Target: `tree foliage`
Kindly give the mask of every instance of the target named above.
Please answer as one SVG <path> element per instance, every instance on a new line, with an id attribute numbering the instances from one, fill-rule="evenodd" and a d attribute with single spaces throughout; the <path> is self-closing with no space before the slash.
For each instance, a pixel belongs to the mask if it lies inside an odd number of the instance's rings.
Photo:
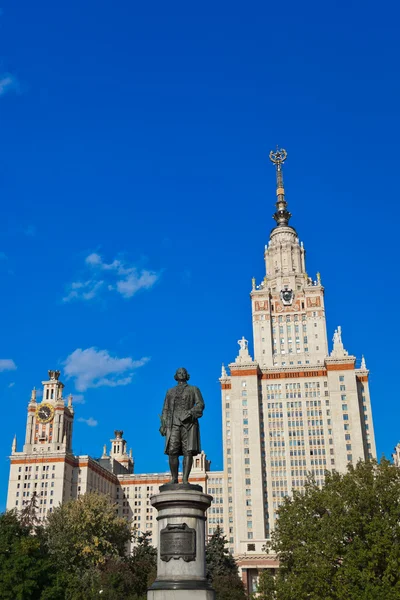
<path id="1" fill-rule="evenodd" d="M 139 600 L 140 597 L 146 598 L 147 588 L 153 583 L 156 578 L 157 572 L 157 550 L 151 545 L 149 541 L 151 534 L 149 531 L 138 535 L 137 540 L 137 545 L 134 547 L 132 555 L 130 558 L 130 570 L 132 574 L 132 589 L 134 589 Z"/>
<path id="2" fill-rule="evenodd" d="M 226 537 L 222 534 L 222 530 L 218 526 L 208 542 L 206 548 L 207 577 L 212 584 L 216 594 L 216 600 L 245 600 L 246 596 L 243 584 L 238 574 L 238 569 L 234 559 L 228 550 Z"/>
<path id="3" fill-rule="evenodd" d="M 115 506 L 111 504 L 106 496 L 96 493 L 88 493 L 75 500 L 68 501 L 57 508 L 49 515 L 46 529 L 48 548 L 56 563 L 65 570 L 80 570 L 98 566 L 104 563 L 111 557 L 124 556 L 127 544 L 131 537 L 131 528 L 129 522 L 125 519 L 117 516 Z"/>
<path id="4" fill-rule="evenodd" d="M 260 572 L 257 588 L 257 593 L 253 596 L 254 600 L 276 600 L 276 582 L 274 574 L 271 571 L 271 569 L 266 569 Z"/>
<path id="5" fill-rule="evenodd" d="M 114 506 L 110 505 L 108 497 L 97 494 L 89 494 L 60 506 L 51 514 L 45 527 L 37 527 L 34 512 L 34 500 L 22 512 L 9 511 L 0 516 L 0 600 L 98 600 L 100 596 L 104 600 L 146 600 L 148 588 L 156 577 L 157 550 L 149 543 L 151 533 L 138 534 L 132 554 L 128 553 L 127 543 L 132 537 L 131 525 L 127 520 L 118 517 Z"/>
<path id="6" fill-rule="evenodd" d="M 272 535 L 270 549 L 278 554 L 280 566 L 276 580 L 276 591 L 278 600 L 321 600 L 394 600 L 400 598 L 400 470 L 384 458 L 379 465 L 376 461 L 360 462 L 354 467 L 350 465 L 346 474 L 326 472 L 326 483 L 321 490 L 310 478 L 303 493 L 295 493 L 293 498 L 286 498 L 279 511 L 279 517 L 276 528 Z"/>
<path id="7" fill-rule="evenodd" d="M 46 547 L 41 530 L 37 530 L 36 535 L 31 535 L 31 526 L 25 522 L 21 523 L 16 512 L 10 511 L 0 516 L 0 600 L 39 600 L 42 590 L 51 583 L 52 575 Z"/>

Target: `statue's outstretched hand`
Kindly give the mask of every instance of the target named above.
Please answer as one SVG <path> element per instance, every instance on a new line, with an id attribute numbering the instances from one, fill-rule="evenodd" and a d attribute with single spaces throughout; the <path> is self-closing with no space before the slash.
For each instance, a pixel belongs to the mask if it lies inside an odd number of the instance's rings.
<path id="1" fill-rule="evenodd" d="M 161 425 L 160 429 L 159 427 L 160 434 L 164 437 L 165 437 L 167 432 L 167 427 L 166 429 L 165 425 Z"/>

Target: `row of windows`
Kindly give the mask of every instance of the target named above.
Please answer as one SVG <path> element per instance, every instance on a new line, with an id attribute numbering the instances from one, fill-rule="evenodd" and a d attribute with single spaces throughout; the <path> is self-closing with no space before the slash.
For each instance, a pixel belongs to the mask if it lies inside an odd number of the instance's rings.
<path id="1" fill-rule="evenodd" d="M 277 318 L 279 323 L 281 323 L 284 321 L 283 315 L 279 315 L 278 317 L 272 316 L 272 323 L 276 323 Z M 289 323 L 292 319 L 292 315 L 287 314 L 285 321 Z M 295 322 L 299 321 L 299 319 L 300 315 L 296 314 L 294 315 L 293 316 L 293 321 Z M 308 317 L 304 314 L 301 315 L 301 320 L 306 322 L 307 318 Z"/>

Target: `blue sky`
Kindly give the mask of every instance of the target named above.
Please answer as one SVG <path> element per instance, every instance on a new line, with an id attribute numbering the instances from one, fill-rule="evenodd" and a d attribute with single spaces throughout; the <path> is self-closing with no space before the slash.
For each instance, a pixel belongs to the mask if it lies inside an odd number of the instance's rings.
<path id="1" fill-rule="evenodd" d="M 0 5 L 0 289 L 0 386 L 2 405 L 0 448 L 0 507 L 4 507 L 8 476 L 8 456 L 14 432 L 22 448 L 30 389 L 46 378 L 48 368 L 60 368 L 67 391 L 77 394 L 74 452 L 98 456 L 116 428 L 122 428 L 135 456 L 137 472 L 167 470 L 162 438 L 158 434 L 158 413 L 177 366 L 186 366 L 205 396 L 206 410 L 202 423 L 202 442 L 214 469 L 222 468 L 219 376 L 221 365 L 235 359 L 241 335 L 251 339 L 250 278 L 264 276 L 263 249 L 274 222 L 274 170 L 267 157 L 277 143 L 289 152 L 284 174 L 292 223 L 306 246 L 308 273 L 321 272 L 325 284 L 329 339 L 340 323 L 346 348 L 360 359 L 364 353 L 369 369 L 378 454 L 389 454 L 400 437 L 399 398 L 393 375 L 398 372 L 398 228 L 400 105 L 398 6 L 388 1 L 383 11 L 373 2 L 335 2 L 236 3 L 228 2 L 181 3 L 86 0 L 65 2 L 4 0 Z"/>

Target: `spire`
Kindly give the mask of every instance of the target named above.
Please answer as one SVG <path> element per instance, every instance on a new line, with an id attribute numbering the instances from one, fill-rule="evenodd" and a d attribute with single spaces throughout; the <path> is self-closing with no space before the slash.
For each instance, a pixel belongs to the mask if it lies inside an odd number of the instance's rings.
<path id="1" fill-rule="evenodd" d="M 361 363 L 361 369 L 365 369 L 365 370 L 367 369 L 366 364 L 365 358 L 363 354 L 362 356 Z"/>
<path id="2" fill-rule="evenodd" d="M 221 377 L 222 378 L 226 378 L 227 376 L 227 374 L 224 364 L 222 364 Z"/>
<path id="3" fill-rule="evenodd" d="M 16 433 L 13 439 L 12 446 L 12 453 L 15 453 L 17 450 L 17 438 Z"/>
<path id="4" fill-rule="evenodd" d="M 32 403 L 36 403 L 36 398 L 37 394 L 35 386 L 32 390 L 31 395 L 30 402 Z"/>
<path id="5" fill-rule="evenodd" d="M 285 198 L 283 179 L 282 166 L 287 158 L 287 154 L 286 150 L 277 147 L 275 151 L 271 151 L 269 155 L 270 160 L 276 165 L 276 183 L 277 187 L 276 192 L 277 198 L 276 207 L 276 211 L 273 216 L 278 226 L 287 226 L 292 215 L 287 209 L 287 204 Z"/>

